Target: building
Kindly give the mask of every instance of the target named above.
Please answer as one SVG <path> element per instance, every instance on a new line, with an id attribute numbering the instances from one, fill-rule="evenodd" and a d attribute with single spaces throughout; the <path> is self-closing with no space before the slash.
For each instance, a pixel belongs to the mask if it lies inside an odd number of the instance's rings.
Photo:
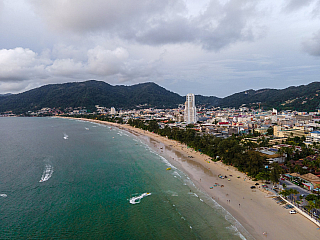
<path id="1" fill-rule="evenodd" d="M 186 95 L 185 109 L 184 116 L 184 120 L 187 124 L 196 123 L 197 121 L 197 113 L 195 105 L 195 95 L 190 93 Z"/>
<path id="2" fill-rule="evenodd" d="M 309 142 L 314 143 L 312 142 L 319 143 L 320 141 L 320 131 L 314 131 L 309 134 L 311 135 L 306 137 L 306 142 Z"/>
<path id="3" fill-rule="evenodd" d="M 283 138 L 284 137 L 303 137 L 303 136 L 305 137 L 309 136 L 309 132 L 307 132 L 303 126 L 301 127 L 295 127 L 287 129 L 280 127 L 282 126 L 275 126 L 273 127 L 274 131 L 274 136 L 277 137 Z"/>
<path id="4" fill-rule="evenodd" d="M 114 107 L 111 107 L 110 113 L 111 115 L 115 115 L 116 113 L 116 111 Z"/>

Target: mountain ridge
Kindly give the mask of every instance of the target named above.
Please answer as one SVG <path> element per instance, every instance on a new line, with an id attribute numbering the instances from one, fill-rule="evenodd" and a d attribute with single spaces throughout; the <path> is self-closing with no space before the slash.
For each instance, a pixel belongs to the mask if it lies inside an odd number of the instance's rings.
<path id="1" fill-rule="evenodd" d="M 129 86 L 121 85 L 112 85 L 102 81 L 92 80 L 88 80 L 83 82 L 73 82 L 58 84 L 50 84 L 18 94 L 0 95 L 0 112 L 11 111 L 15 113 L 24 113 L 28 111 L 34 111 L 46 107 L 54 108 L 81 107 L 85 107 L 91 111 L 95 111 L 95 105 L 103 106 L 108 108 L 113 107 L 125 109 L 136 108 L 140 105 L 149 107 L 166 108 L 173 108 L 185 102 L 185 96 L 181 96 L 160 86 L 153 82 L 141 83 Z M 298 86 L 293 86 L 283 89 L 275 89 L 267 88 L 256 90 L 251 89 L 233 94 L 223 98 L 219 98 L 214 96 L 208 96 L 196 95 L 196 105 L 212 106 L 217 107 L 233 107 L 237 108 L 243 105 L 255 108 L 262 107 L 266 109 L 276 108 L 280 110 L 290 109 L 300 111 L 315 111 L 319 105 L 320 99 L 320 82 L 313 82 L 309 84 Z"/>

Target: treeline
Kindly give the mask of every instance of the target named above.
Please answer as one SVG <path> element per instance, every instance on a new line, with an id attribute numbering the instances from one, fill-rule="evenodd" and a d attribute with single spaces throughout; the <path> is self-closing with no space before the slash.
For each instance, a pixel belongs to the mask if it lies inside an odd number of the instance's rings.
<path id="1" fill-rule="evenodd" d="M 193 129 L 188 128 L 182 129 L 175 127 L 171 128 L 165 124 L 165 128 L 160 128 L 157 121 L 153 120 L 146 122 L 135 119 L 129 119 L 128 124 L 134 127 L 149 131 L 183 143 L 196 150 L 211 157 L 213 161 L 221 160 L 225 164 L 236 167 L 240 171 L 244 172 L 249 176 L 263 180 L 270 180 L 277 183 L 282 171 L 278 163 L 272 164 L 270 168 L 265 168 L 266 164 L 266 158 L 258 152 L 253 150 L 255 146 L 250 142 L 242 141 L 244 137 L 239 137 L 233 136 L 225 139 L 206 134 L 200 135 Z"/>

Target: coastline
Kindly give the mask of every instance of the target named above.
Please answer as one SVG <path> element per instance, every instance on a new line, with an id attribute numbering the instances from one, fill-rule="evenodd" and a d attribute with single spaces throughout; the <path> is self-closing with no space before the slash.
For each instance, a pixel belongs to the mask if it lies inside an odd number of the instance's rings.
<path id="1" fill-rule="evenodd" d="M 256 239 L 315 239 L 320 238 L 320 232 L 314 224 L 300 214 L 289 214 L 289 211 L 278 205 L 275 201 L 268 197 L 266 193 L 259 190 L 253 190 L 249 188 L 256 183 L 247 178 L 245 174 L 238 171 L 232 167 L 225 165 L 220 162 L 215 162 L 209 161 L 209 157 L 186 147 L 185 145 L 150 132 L 127 125 L 82 118 L 72 118 L 78 120 L 92 122 L 116 127 L 129 132 L 136 136 L 151 147 L 155 151 L 166 158 L 172 164 L 188 175 L 197 187 L 207 194 L 226 210 Z M 218 174 L 226 175 L 230 180 L 218 178 Z M 220 186 L 213 187 L 217 182 Z"/>

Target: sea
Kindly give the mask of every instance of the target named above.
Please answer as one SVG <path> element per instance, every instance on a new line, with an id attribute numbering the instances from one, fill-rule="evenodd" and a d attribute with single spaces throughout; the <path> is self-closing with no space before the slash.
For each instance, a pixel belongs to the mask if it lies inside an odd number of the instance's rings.
<path id="1" fill-rule="evenodd" d="M 252 239 L 249 233 L 229 213 L 206 194 L 196 187 L 188 176 L 170 163 L 167 159 L 157 153 L 139 138 L 125 131 L 114 127 L 71 119 L 49 117 L 45 118 L 14 118 L 0 118 L 0 239 Z"/>

